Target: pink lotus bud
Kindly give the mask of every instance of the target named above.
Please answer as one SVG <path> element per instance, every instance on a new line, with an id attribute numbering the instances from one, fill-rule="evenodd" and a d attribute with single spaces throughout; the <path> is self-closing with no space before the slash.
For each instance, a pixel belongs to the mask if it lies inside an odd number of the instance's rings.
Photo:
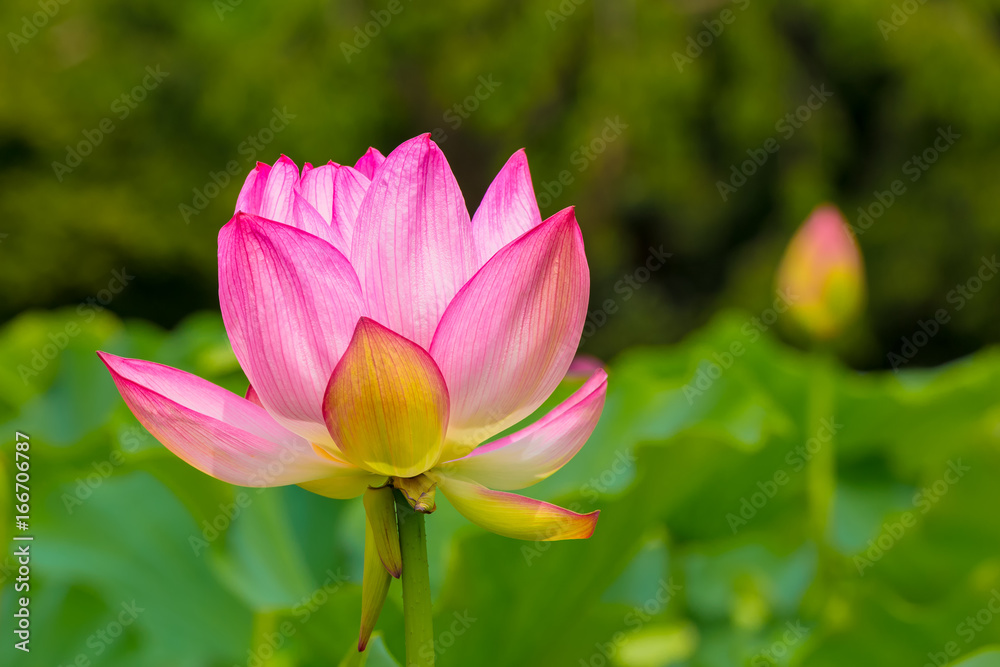
<path id="1" fill-rule="evenodd" d="M 777 274 L 778 288 L 790 304 L 789 312 L 799 325 L 816 339 L 825 340 L 833 338 L 855 319 L 863 307 L 865 296 L 863 262 L 857 242 L 850 228 L 840 211 L 833 205 L 825 204 L 816 208 L 791 240 L 786 250 Z"/>

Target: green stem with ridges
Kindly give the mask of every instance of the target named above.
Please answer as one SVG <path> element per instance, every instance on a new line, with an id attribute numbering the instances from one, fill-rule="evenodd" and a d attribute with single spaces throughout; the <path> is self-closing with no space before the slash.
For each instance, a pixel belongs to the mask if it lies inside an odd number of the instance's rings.
<path id="1" fill-rule="evenodd" d="M 413 510 L 398 491 L 396 497 L 397 517 L 403 566 L 402 575 L 404 626 L 406 649 L 406 667 L 434 667 L 433 624 L 424 514 Z"/>

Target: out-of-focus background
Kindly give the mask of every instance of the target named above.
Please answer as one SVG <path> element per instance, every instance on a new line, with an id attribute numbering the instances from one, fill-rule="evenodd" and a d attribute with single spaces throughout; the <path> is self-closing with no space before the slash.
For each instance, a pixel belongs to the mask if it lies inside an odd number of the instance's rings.
<path id="1" fill-rule="evenodd" d="M 554 0 L 545 2 L 292 1 L 277 5 L 249 0 L 3 2 L 0 19 L 6 37 L 0 101 L 0 252 L 0 318 L 28 309 L 78 304 L 107 287 L 113 268 L 125 267 L 136 277 L 114 301 L 114 312 L 171 326 L 192 312 L 217 308 L 215 242 L 217 231 L 229 218 L 243 178 L 256 159 L 271 162 L 284 152 L 297 161 L 351 163 L 371 144 L 386 152 L 405 139 L 430 130 L 442 146 L 473 210 L 495 173 L 515 149 L 526 148 L 544 215 L 576 204 L 592 261 L 594 303 L 619 296 L 614 287 L 660 245 L 674 256 L 632 297 L 630 305 L 585 342 L 586 350 L 607 358 L 632 344 L 672 342 L 706 322 L 721 305 L 760 311 L 771 299 L 772 268 L 792 230 L 820 200 L 836 202 L 858 228 L 871 279 L 868 318 L 843 351 L 855 366 L 879 368 L 919 319 L 948 304 L 949 293 L 969 278 L 1000 241 L 995 176 L 1000 166 L 1000 60 L 995 2 L 733 1 Z M 986 285 L 912 363 L 929 365 L 960 356 L 1000 337 L 995 308 L 1000 282 Z"/>
<path id="2" fill-rule="evenodd" d="M 364 664 L 350 653 L 358 626 L 362 516 L 359 503 L 328 501 L 295 488 L 249 492 L 214 481 L 176 460 L 133 420 L 94 354 L 95 348 L 175 365 L 241 392 L 246 388 L 218 317 L 216 235 L 230 217 L 242 181 L 257 159 L 352 163 L 370 144 L 386 152 L 405 139 L 430 131 L 453 167 L 471 211 L 509 154 L 525 147 L 543 216 L 575 204 L 592 270 L 591 313 L 581 349 L 608 362 L 611 380 L 606 415 L 578 459 L 528 495 L 604 512 L 595 538 L 580 543 L 522 544 L 472 528 L 444 503 L 430 521 L 439 665 L 519 666 L 945 665 L 1000 641 L 1000 530 L 996 481 L 1000 475 L 1000 328 L 995 253 L 1000 241 L 1000 2 L 964 0 L 577 0 L 507 1 L 11 0 L 0 5 L 0 425 L 0 538 L 9 534 L 14 430 L 32 437 L 33 654 L 15 652 L 9 627 L 16 567 L 0 560 L 1 664 L 36 666 L 275 667 Z M 746 324 L 764 316 L 776 298 L 773 273 L 789 237 L 813 208 L 826 200 L 839 206 L 855 231 L 867 269 L 868 305 L 861 319 L 821 354 L 779 321 L 751 339 Z M 388 601 L 367 665 L 390 665 L 403 653 L 398 585 Z M 727 364 L 719 357 L 738 340 L 747 352 Z M 647 258 L 670 254 L 660 268 L 646 272 Z M 1000 664 L 985 653 L 968 666 Z"/>

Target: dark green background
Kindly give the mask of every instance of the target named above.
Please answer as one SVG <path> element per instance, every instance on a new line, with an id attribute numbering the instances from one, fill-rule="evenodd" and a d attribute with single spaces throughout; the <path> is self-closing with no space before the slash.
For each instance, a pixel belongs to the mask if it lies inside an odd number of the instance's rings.
<path id="1" fill-rule="evenodd" d="M 633 343 L 676 341 L 725 304 L 760 312 L 770 300 L 773 267 L 788 237 L 814 205 L 825 199 L 839 204 L 852 222 L 899 178 L 907 189 L 860 239 L 870 275 L 870 307 L 843 353 L 855 366 L 876 367 L 962 284 L 997 247 L 996 175 L 1000 166 L 1000 66 L 996 2 L 910 1 L 919 10 L 892 32 L 893 3 L 867 0 L 673 2 L 399 0 L 399 11 L 357 54 L 344 49 L 388 2 L 200 1 L 69 0 L 26 44 L 5 39 L 0 80 L 0 254 L 0 318 L 27 308 L 77 304 L 107 286 L 112 268 L 124 266 L 137 277 L 112 305 L 116 312 L 172 325 L 191 312 L 217 308 L 215 242 L 217 230 L 228 220 L 250 158 L 351 162 L 370 144 L 387 151 L 406 138 L 435 128 L 473 210 L 497 169 L 516 148 L 526 147 L 539 195 L 566 169 L 573 180 L 542 212 L 576 204 L 593 270 L 592 307 L 615 295 L 614 284 L 644 262 L 650 246 L 662 247 L 674 257 L 607 325 L 585 342 L 586 349 L 607 358 Z M 912 362 L 928 365 L 960 356 L 1000 337 L 994 306 L 1000 283 L 989 283 Z M 725 202 L 716 185 L 772 137 L 781 148 Z M 241 173 L 187 225 L 179 209 L 235 158 Z M 60 183 L 52 167 L 106 117 L 115 129 Z M 961 138 L 913 183 L 903 166 L 950 126 Z M 241 142 L 267 125 L 276 106 L 296 116 L 262 151 L 240 153 Z M 170 75 L 121 119 L 113 102 L 141 82 L 149 65 Z M 628 126 L 594 161 L 576 162 L 573 153 L 599 136 L 609 117 Z M 0 7 L 3 32 L 19 33 L 39 4 L 19 0 Z M 806 102 L 814 85 L 833 94 L 798 130 L 782 120 Z M 481 76 L 500 83 L 465 119 L 453 109 L 475 93 Z M 688 64 L 675 61 L 698 38 L 709 45 Z"/>

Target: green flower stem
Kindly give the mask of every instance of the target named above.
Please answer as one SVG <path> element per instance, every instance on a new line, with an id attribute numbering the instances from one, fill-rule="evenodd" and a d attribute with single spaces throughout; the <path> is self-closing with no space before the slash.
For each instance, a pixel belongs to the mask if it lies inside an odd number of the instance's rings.
<path id="1" fill-rule="evenodd" d="M 835 437 L 829 426 L 832 422 L 836 423 L 835 383 L 837 360 L 828 349 L 818 349 L 815 354 L 808 396 L 808 429 L 807 438 L 816 438 L 821 434 L 827 437 L 820 439 L 820 449 L 812 455 L 808 470 L 809 504 L 813 534 L 819 545 L 826 545 L 830 513 L 836 488 Z"/>
<path id="2" fill-rule="evenodd" d="M 406 654 L 406 667 L 434 667 L 433 637 L 433 624 L 424 514 L 413 510 L 405 499 L 397 491 L 396 496 L 397 513 L 402 559 L 402 581 Z"/>

